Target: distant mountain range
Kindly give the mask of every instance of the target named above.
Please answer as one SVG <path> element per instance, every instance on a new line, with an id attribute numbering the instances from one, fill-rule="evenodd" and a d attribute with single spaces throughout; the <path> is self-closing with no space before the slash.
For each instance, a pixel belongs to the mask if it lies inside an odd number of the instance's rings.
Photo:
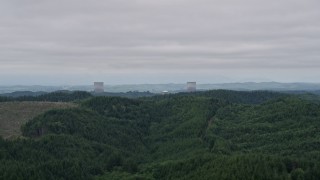
<path id="1" fill-rule="evenodd" d="M 289 83 L 267 82 L 256 83 L 254 82 L 247 82 L 245 83 L 233 83 L 211 84 L 198 84 L 197 87 L 198 91 L 205 90 L 221 89 L 234 90 L 248 91 L 255 90 L 261 90 L 284 91 L 310 91 L 315 92 L 320 91 L 320 83 Z M 160 93 L 164 91 L 175 92 L 181 92 L 186 90 L 186 84 L 175 84 L 171 83 L 169 84 L 141 84 L 119 85 L 105 85 L 105 92 L 125 92 L 134 91 L 143 92 Z M 20 95 L 24 93 L 29 94 L 29 96 L 31 92 L 36 92 L 30 95 L 34 95 L 38 95 L 42 93 L 63 90 L 73 91 L 77 90 L 82 91 L 93 91 L 93 85 L 79 85 L 77 86 L 0 86 L 0 94 L 10 93 L 19 91 L 19 94 L 12 94 L 12 96 Z"/>

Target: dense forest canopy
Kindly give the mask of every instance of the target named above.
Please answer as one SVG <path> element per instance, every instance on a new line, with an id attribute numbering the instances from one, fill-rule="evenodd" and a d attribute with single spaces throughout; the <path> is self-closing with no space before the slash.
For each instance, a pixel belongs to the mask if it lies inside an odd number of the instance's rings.
<path id="1" fill-rule="evenodd" d="M 81 91 L 69 96 L 40 96 L 39 100 L 75 101 L 80 105 L 75 108 L 50 110 L 29 121 L 21 128 L 24 137 L 13 140 L 5 140 L 0 137 L 0 179 L 151 179 L 320 179 L 320 106 L 317 99 L 307 95 L 291 95 L 273 92 L 261 91 L 245 92 L 235 91 L 218 90 L 194 93 L 182 93 L 133 99 L 117 97 L 94 97 Z"/>
<path id="2" fill-rule="evenodd" d="M 120 97 L 134 98 L 145 97 L 150 97 L 156 95 L 148 91 L 144 92 L 130 91 L 125 93 L 121 92 L 116 93 L 114 92 L 107 92 L 99 93 L 80 91 L 69 91 L 65 90 L 63 91 L 58 91 L 47 93 L 49 92 L 40 92 L 22 91 L 18 91 L 11 93 L 4 94 L 0 94 L 0 102 L 22 101 L 38 101 L 59 102 L 67 102 L 79 100 L 92 97 L 95 96 L 99 96 Z"/>

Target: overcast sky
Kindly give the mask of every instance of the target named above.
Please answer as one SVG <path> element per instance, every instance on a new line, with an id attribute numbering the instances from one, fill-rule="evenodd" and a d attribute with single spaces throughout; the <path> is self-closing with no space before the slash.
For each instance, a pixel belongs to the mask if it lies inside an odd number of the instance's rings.
<path id="1" fill-rule="evenodd" d="M 187 81 L 196 81 L 200 83 L 241 82 L 249 81 L 310 82 L 320 82 L 320 0 L 314 0 L 133 0 L 0 0 L 0 85 L 27 84 L 59 85 L 66 84 L 90 84 L 94 81 L 103 81 L 108 84 L 159 83 L 179 83 Z"/>

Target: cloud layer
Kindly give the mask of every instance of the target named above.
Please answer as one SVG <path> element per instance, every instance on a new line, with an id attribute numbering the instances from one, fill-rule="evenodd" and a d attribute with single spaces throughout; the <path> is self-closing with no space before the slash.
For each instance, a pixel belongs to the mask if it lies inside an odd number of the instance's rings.
<path id="1" fill-rule="evenodd" d="M 99 78 L 112 83 L 172 82 L 183 81 L 192 78 L 199 81 L 212 82 L 217 81 L 215 77 L 220 77 L 221 81 L 271 80 L 280 81 L 318 81 L 320 66 L 320 1 L 316 0 L 240 0 L 158 0 L 89 0 L 30 0 L 26 1 L 14 0 L 2 0 L 0 6 L 0 83 L 45 83 L 47 79 L 55 83 L 85 83 Z M 55 82 L 51 79 L 61 79 L 64 75 L 63 80 Z"/>

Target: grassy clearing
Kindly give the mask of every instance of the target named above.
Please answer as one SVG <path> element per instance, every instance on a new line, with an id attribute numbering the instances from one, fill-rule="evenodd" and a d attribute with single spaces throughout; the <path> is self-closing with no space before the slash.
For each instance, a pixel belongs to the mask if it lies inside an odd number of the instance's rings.
<path id="1" fill-rule="evenodd" d="M 61 109 L 75 107 L 76 105 L 72 103 L 50 102 L 4 102 L 0 103 L 0 134 L 3 138 L 8 139 L 20 136 L 21 134 L 20 127 L 29 120 L 40 114 L 52 109 Z"/>

